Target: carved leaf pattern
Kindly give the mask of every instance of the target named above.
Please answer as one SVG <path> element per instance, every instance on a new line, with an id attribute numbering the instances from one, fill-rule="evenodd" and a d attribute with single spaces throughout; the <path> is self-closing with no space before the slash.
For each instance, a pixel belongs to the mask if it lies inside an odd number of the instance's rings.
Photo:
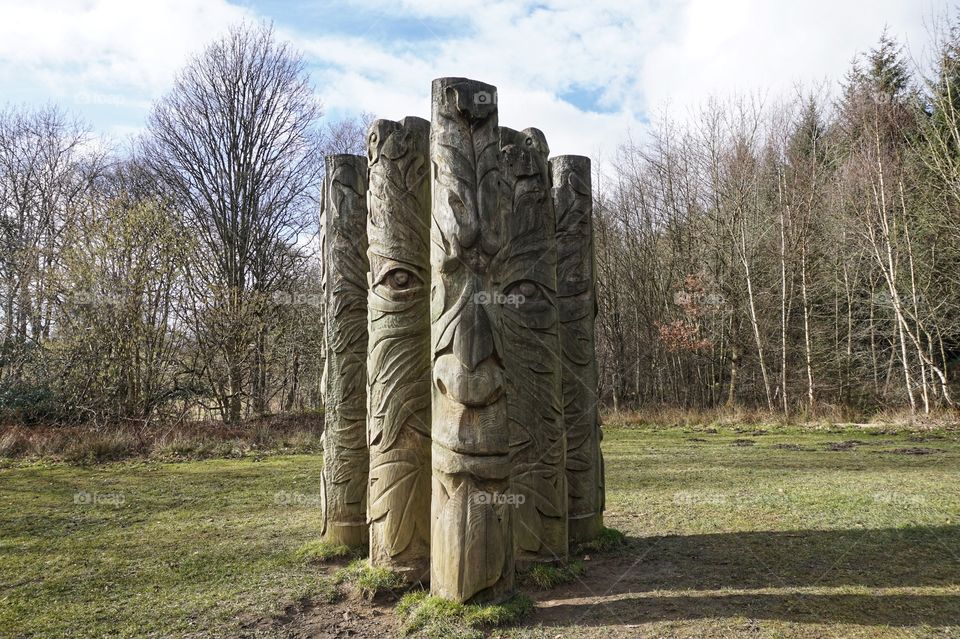
<path id="1" fill-rule="evenodd" d="M 429 519 L 417 510 L 429 505 L 429 499 L 423 499 L 429 494 L 431 472 L 428 460 L 414 448 L 401 448 L 385 451 L 377 455 L 372 462 L 370 473 L 371 495 L 369 514 L 371 521 L 385 519 L 385 525 L 380 542 L 386 547 L 390 555 L 394 556 L 406 549 L 415 535 L 425 539 L 429 538 Z"/>

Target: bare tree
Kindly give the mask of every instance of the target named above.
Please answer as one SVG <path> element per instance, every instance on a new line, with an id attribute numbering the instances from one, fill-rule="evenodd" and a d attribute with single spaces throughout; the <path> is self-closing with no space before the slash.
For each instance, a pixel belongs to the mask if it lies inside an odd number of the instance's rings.
<path id="1" fill-rule="evenodd" d="M 203 345 L 217 349 L 226 373 L 222 384 L 216 384 L 222 415 L 228 421 L 240 420 L 249 375 L 255 375 L 253 400 L 257 410 L 264 409 L 263 352 L 270 293 L 296 261 L 294 247 L 305 241 L 311 230 L 316 190 L 320 176 L 320 137 L 316 126 L 321 110 L 309 82 L 303 59 L 285 44 L 277 42 L 270 27 L 244 24 L 207 48 L 177 77 L 172 91 L 159 101 L 150 117 L 143 147 L 144 157 L 183 215 L 186 228 L 196 236 L 200 252 L 190 262 L 196 320 Z"/>

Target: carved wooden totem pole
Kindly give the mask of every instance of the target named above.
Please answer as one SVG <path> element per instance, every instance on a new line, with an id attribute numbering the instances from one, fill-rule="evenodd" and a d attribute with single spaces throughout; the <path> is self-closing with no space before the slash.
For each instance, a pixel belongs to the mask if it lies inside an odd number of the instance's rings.
<path id="1" fill-rule="evenodd" d="M 571 544 L 594 539 L 603 527 L 604 491 L 604 473 L 600 442 L 602 437 L 599 425 L 594 328 L 596 307 L 590 159 L 582 156 L 566 155 L 553 158 L 550 162 L 552 177 L 558 252 L 558 299 L 560 326 L 560 341 L 563 361 L 562 390 L 564 419 L 566 426 L 566 468 L 569 496 L 569 535 Z"/>
<path id="2" fill-rule="evenodd" d="M 516 496 L 516 513 L 513 524 L 517 561 L 567 561 L 567 486 L 565 470 L 566 447 L 561 400 L 561 375 L 557 299 L 557 245 L 548 160 L 549 150 L 543 133 L 534 127 L 520 132 L 501 126 L 501 200 L 504 242 L 496 263 L 496 278 L 500 284 L 508 411 L 511 439 L 511 493 Z"/>
<path id="3" fill-rule="evenodd" d="M 322 202 L 324 275 L 325 343 L 326 357 L 324 375 L 325 425 L 323 437 L 324 463 L 322 475 L 323 538 L 353 547 L 367 544 L 366 499 L 368 467 L 366 428 L 367 276 L 366 205 L 366 159 L 355 155 L 332 155 L 325 158 L 325 178 Z"/>
<path id="4" fill-rule="evenodd" d="M 433 81 L 430 151 L 432 167 L 431 287 L 432 357 L 432 452 L 431 593 L 458 601 L 498 601 L 510 596 L 514 588 L 514 544 L 512 530 L 512 506 L 509 502 L 510 460 L 510 435 L 506 412 L 500 308 L 495 302 L 501 290 L 494 276 L 503 243 L 499 197 L 499 137 L 495 87 L 463 78 L 441 78 Z"/>
<path id="5" fill-rule="evenodd" d="M 369 501 L 370 563 L 401 573 L 410 583 L 430 579 L 431 428 L 430 284 L 430 206 L 429 121 L 411 116 L 400 122 L 379 119 L 372 124 L 367 135 L 368 152 L 367 233 L 369 244 L 369 342 L 367 366 L 368 386 L 367 438 L 370 452 Z"/>

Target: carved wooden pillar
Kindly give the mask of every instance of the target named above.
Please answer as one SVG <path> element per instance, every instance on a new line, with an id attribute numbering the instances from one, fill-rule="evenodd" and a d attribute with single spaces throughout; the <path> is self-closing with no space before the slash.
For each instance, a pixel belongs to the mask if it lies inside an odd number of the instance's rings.
<path id="1" fill-rule="evenodd" d="M 430 433 L 431 372 L 429 300 L 430 284 L 429 239 L 430 235 L 429 122 L 420 118 L 409 117 L 400 122 L 379 119 L 370 126 L 367 137 L 368 151 L 367 234 L 369 242 L 369 343 L 367 365 L 368 387 L 367 437 L 370 453 L 369 506 L 371 564 L 399 572 L 411 583 L 430 579 L 430 532 L 431 468 Z"/>
<path id="2" fill-rule="evenodd" d="M 569 498 L 569 535 L 571 544 L 594 539 L 603 526 L 604 492 L 604 470 L 600 442 L 602 437 L 599 425 L 594 327 L 596 308 L 590 159 L 582 156 L 566 155 L 553 158 L 550 162 L 552 176 L 558 252 L 558 304 L 560 312 L 560 339 L 563 362 L 562 389 L 567 444 L 566 464 Z"/>
<path id="3" fill-rule="evenodd" d="M 366 383 L 367 319 L 366 158 L 354 155 L 332 155 L 325 158 L 325 178 L 322 198 L 325 318 L 325 424 L 323 438 L 324 465 L 322 474 L 323 536 L 327 540 L 352 546 L 367 544 L 366 497 L 369 461 L 366 437 Z"/>
<path id="4" fill-rule="evenodd" d="M 431 592 L 458 601 L 497 601 L 508 597 L 514 590 L 514 559 L 509 490 L 510 456 L 504 380 L 500 306 L 492 302 L 500 291 L 494 275 L 496 258 L 502 247 L 499 204 L 499 137 L 495 87 L 463 78 L 443 78 L 433 81 L 430 153 L 432 166 L 431 303 L 433 376 L 432 393 L 432 449 Z"/>
<path id="5" fill-rule="evenodd" d="M 497 278 L 500 283 L 508 412 L 511 436 L 511 491 L 516 497 L 517 510 L 513 522 L 517 561 L 536 562 L 566 561 L 568 548 L 567 531 L 567 486 L 565 470 L 566 447 L 561 400 L 561 377 L 557 298 L 557 245 L 548 160 L 549 150 L 543 132 L 532 128 L 520 132 L 501 126 L 501 201 L 505 242 L 498 258 Z"/>

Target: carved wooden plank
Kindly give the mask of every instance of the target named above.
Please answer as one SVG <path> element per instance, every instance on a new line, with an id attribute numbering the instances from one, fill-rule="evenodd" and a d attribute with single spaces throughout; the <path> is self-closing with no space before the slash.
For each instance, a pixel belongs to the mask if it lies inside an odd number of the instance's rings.
<path id="1" fill-rule="evenodd" d="M 369 462 L 366 435 L 367 272 L 366 207 L 366 159 L 356 155 L 332 155 L 325 158 L 325 178 L 322 202 L 323 234 L 325 343 L 326 357 L 324 375 L 325 422 L 323 438 L 324 465 L 322 475 L 323 537 L 331 541 L 358 547 L 367 543 L 366 500 Z"/>
<path id="2" fill-rule="evenodd" d="M 431 375 L 429 298 L 430 286 L 429 240 L 430 208 L 429 121 L 411 116 L 402 121 L 376 120 L 367 131 L 368 159 L 367 224 L 369 271 L 368 313 L 369 317 L 367 436 L 370 454 L 369 507 L 371 565 L 388 568 L 403 575 L 411 583 L 428 581 L 430 568 L 430 507 L 431 475 L 430 429 Z"/>
<path id="3" fill-rule="evenodd" d="M 432 169 L 431 304 L 433 376 L 432 393 L 432 451 L 431 592 L 458 601 L 499 601 L 511 595 L 514 589 L 514 548 L 512 532 L 512 505 L 508 503 L 510 463 L 499 305 L 488 303 L 499 291 L 494 262 L 502 246 L 499 203 L 499 138 L 495 87 L 462 78 L 443 78 L 433 81 L 430 150 Z"/>
<path id="4" fill-rule="evenodd" d="M 602 435 L 599 425 L 594 327 L 596 307 L 590 159 L 582 156 L 566 155 L 553 158 L 550 162 L 557 222 L 558 270 L 558 304 L 560 312 L 560 339 L 563 362 L 562 390 L 567 446 L 566 468 L 569 494 L 569 535 L 571 544 L 594 539 L 603 527 L 604 491 L 604 469 L 600 444 Z"/>
<path id="5" fill-rule="evenodd" d="M 557 261 L 556 226 L 551 193 L 547 142 L 541 130 L 532 128 L 521 131 L 500 127 L 502 204 L 504 243 L 496 262 L 503 312 L 503 332 L 512 469 L 511 492 L 518 496 L 514 527 L 517 561 L 564 562 L 567 558 L 567 486 L 565 468 L 566 445 L 561 400 L 561 374 L 557 298 Z"/>

